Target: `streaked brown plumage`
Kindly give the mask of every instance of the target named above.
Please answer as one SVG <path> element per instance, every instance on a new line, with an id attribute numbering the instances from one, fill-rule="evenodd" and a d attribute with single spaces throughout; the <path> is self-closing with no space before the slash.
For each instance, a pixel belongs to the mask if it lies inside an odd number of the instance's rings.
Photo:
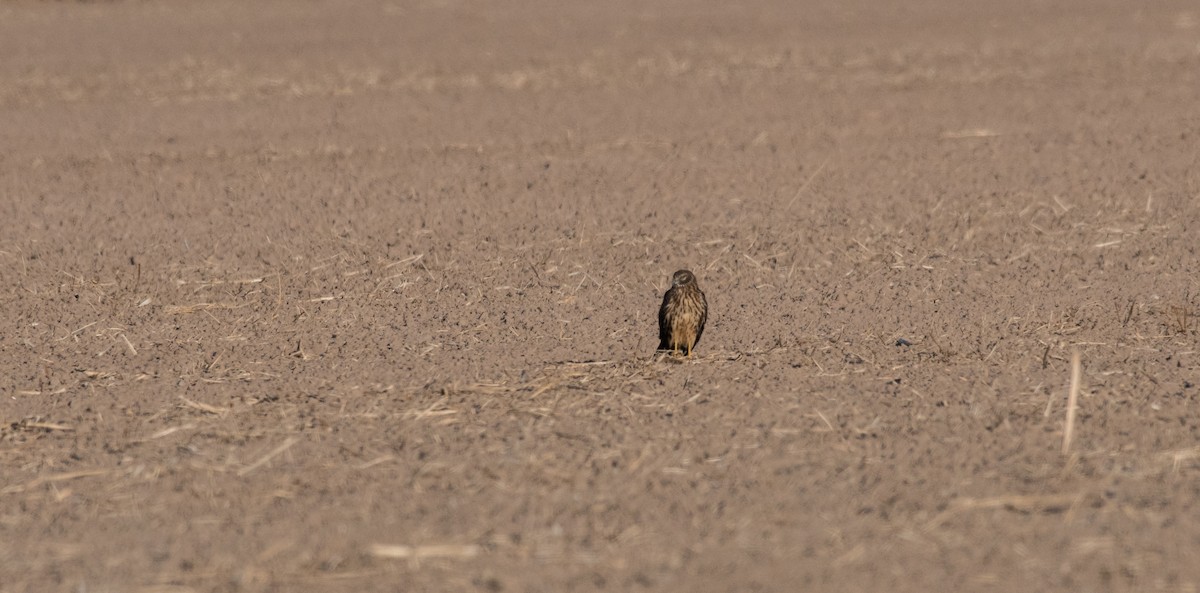
<path id="1" fill-rule="evenodd" d="M 707 304 L 705 296 L 698 286 L 694 274 L 688 270 L 679 270 L 673 274 L 671 288 L 665 293 L 659 313 L 659 331 L 660 339 L 659 350 L 682 351 L 689 356 L 702 335 L 707 317 Z"/>

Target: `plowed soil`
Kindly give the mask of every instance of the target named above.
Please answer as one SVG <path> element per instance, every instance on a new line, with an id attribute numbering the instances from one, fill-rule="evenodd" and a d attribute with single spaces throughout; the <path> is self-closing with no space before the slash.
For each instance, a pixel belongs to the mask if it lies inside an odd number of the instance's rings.
<path id="1" fill-rule="evenodd" d="M 868 1 L 362 2 L 224 1 L 3 3 L 0 13 L 0 592 L 251 591 L 1195 591 L 1200 585 L 1200 290 L 1196 255 L 1200 228 L 1200 8 L 1192 1 Z M 656 308 L 674 270 L 693 269 L 709 299 L 709 324 L 691 360 L 656 354 Z M 1072 437 L 1065 443 L 1073 354 L 1081 361 Z"/>

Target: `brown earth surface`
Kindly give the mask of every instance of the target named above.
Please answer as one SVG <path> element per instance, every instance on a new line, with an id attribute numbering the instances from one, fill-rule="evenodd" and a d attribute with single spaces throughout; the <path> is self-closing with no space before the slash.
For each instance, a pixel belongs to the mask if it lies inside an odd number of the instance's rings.
<path id="1" fill-rule="evenodd" d="M 1200 447 L 1197 247 L 1200 228 L 1200 8 L 1193 1 L 841 2 L 266 2 L 3 3 L 0 16 L 0 592 L 373 591 L 1196 591 L 1200 583 Z M 655 356 L 657 307 L 674 269 L 694 269 L 711 305 L 709 325 L 692 360 Z M 1073 440 L 1063 453 L 1072 352 L 1083 360 Z"/>

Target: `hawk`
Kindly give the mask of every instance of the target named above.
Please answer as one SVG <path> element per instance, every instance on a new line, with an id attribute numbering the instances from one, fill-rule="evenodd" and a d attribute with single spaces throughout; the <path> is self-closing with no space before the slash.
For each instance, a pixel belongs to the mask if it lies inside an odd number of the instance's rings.
<path id="1" fill-rule="evenodd" d="M 659 332 L 660 340 L 658 350 L 683 351 L 689 358 L 703 331 L 707 317 L 707 304 L 705 296 L 698 286 L 695 276 L 690 270 L 677 270 L 672 277 L 672 287 L 665 293 L 659 313 Z"/>

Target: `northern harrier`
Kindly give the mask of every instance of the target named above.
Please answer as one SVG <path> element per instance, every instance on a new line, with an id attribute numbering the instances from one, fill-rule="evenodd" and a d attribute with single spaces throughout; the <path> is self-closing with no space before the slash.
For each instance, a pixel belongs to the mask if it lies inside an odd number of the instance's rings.
<path id="1" fill-rule="evenodd" d="M 707 317 L 707 304 L 704 294 L 699 288 L 693 273 L 688 270 L 679 270 L 673 274 L 671 288 L 665 293 L 659 313 L 659 330 L 660 340 L 658 350 L 683 351 L 689 358 L 703 331 Z"/>

